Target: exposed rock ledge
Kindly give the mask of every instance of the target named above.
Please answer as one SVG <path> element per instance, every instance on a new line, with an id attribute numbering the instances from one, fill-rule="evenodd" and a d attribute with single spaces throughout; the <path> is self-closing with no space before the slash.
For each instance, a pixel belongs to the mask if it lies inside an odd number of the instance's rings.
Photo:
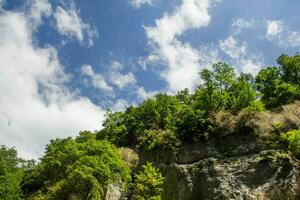
<path id="1" fill-rule="evenodd" d="M 154 162 L 162 171 L 165 176 L 164 196 L 163 200 L 210 200 L 214 199 L 251 200 L 263 200 L 265 199 L 278 200 L 300 199 L 300 187 L 299 161 L 294 159 L 288 154 L 275 149 L 263 139 L 250 134 L 240 134 L 238 135 L 230 135 L 220 140 L 212 140 L 208 143 L 200 143 L 196 145 L 186 145 L 175 151 L 140 152 L 141 162 L 150 161 Z"/>
<path id="2" fill-rule="evenodd" d="M 233 157 L 224 159 L 208 158 L 192 164 L 179 164 L 175 163 L 165 164 L 160 164 L 161 170 L 162 168 L 166 176 L 165 187 L 165 193 L 163 199 L 174 200 L 228 199 L 241 200 L 253 199 L 257 200 L 268 199 L 280 200 L 291 199 L 300 199 L 299 184 L 300 184 L 299 167 L 296 162 L 290 159 L 287 154 L 281 154 L 275 151 L 270 150 L 268 151 L 263 151 L 259 153 Z"/>

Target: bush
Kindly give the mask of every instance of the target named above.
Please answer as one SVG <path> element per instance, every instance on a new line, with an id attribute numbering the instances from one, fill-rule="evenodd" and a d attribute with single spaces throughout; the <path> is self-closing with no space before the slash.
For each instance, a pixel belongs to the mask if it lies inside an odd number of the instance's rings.
<path id="1" fill-rule="evenodd" d="M 282 107 L 283 111 L 282 110 L 282 115 L 284 119 L 285 127 L 288 130 L 295 129 L 299 129 L 300 127 L 300 102 L 298 101 L 294 102 L 296 103 L 286 105 Z"/>
<path id="2" fill-rule="evenodd" d="M 181 144 L 180 140 L 176 137 L 175 133 L 169 130 L 145 130 L 142 135 L 141 134 L 138 138 L 138 146 L 146 150 L 163 149 L 170 149 L 174 150 L 177 147 L 181 145 Z"/>
<path id="3" fill-rule="evenodd" d="M 266 110 L 265 106 L 263 102 L 259 100 L 255 101 L 252 101 L 248 107 L 244 109 L 246 110 L 244 111 L 251 112 L 262 112 Z"/>
<path id="4" fill-rule="evenodd" d="M 151 163 L 147 162 L 146 164 L 142 166 L 142 170 L 137 174 L 135 176 L 135 181 L 133 189 L 133 200 L 161 200 L 161 197 L 163 192 L 163 188 L 164 178 L 157 168 L 155 168 Z"/>
<path id="5" fill-rule="evenodd" d="M 138 163 L 139 158 L 137 153 L 132 150 L 132 149 L 124 147 L 122 147 L 118 149 L 119 153 L 120 156 L 123 161 L 132 169 L 136 167 Z"/>
<path id="6" fill-rule="evenodd" d="M 298 130 L 296 130 L 290 131 L 286 133 L 282 133 L 281 135 L 281 139 L 286 142 L 287 142 L 289 150 L 298 158 L 300 158 L 300 129 Z"/>

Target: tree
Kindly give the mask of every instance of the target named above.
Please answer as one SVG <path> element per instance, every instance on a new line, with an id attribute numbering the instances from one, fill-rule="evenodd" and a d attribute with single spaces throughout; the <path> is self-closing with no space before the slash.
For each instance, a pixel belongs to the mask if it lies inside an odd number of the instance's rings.
<path id="1" fill-rule="evenodd" d="M 300 55 L 298 54 L 297 54 L 294 56 L 290 56 L 283 54 L 277 59 L 277 63 L 281 66 L 279 67 L 282 72 L 282 80 L 293 85 L 297 85 L 300 86 Z"/>
<path id="2" fill-rule="evenodd" d="M 196 100 L 199 106 L 198 107 L 203 109 L 207 112 L 212 112 L 222 110 L 228 110 L 234 112 L 239 111 L 247 107 L 257 98 L 257 94 L 253 85 L 253 77 L 249 74 L 243 74 L 243 73 L 239 76 L 235 73 L 233 69 L 225 63 L 220 62 L 213 65 L 212 70 L 205 69 L 200 72 L 200 76 L 204 82 L 198 89 L 195 94 Z"/>
<path id="3" fill-rule="evenodd" d="M 133 186 L 133 200 L 161 200 L 161 197 L 163 193 L 163 188 L 164 178 L 157 168 L 155 168 L 151 163 L 147 162 L 146 164 L 142 166 L 142 170 L 137 174 L 135 176 L 135 182 Z"/>
<path id="4" fill-rule="evenodd" d="M 125 117 L 123 112 L 117 112 L 113 113 L 111 110 L 107 111 L 105 118 L 106 117 L 102 125 L 103 125 L 104 129 L 103 129 L 97 133 L 97 139 L 100 140 L 107 140 L 113 143 L 114 144 L 119 145 L 120 143 L 120 138 L 127 133 L 127 129 L 125 124 L 124 117 Z"/>
<path id="5" fill-rule="evenodd" d="M 127 184 L 130 180 L 130 168 L 121 160 L 117 150 L 112 144 L 107 141 L 102 141 L 96 140 L 94 134 L 87 132 L 81 132 L 79 136 L 75 139 L 70 138 L 51 140 L 50 144 L 47 146 L 45 154 L 37 168 L 30 178 L 28 176 L 23 188 L 28 191 L 32 191 L 31 187 L 39 186 L 38 188 L 34 188 L 33 194 L 27 194 L 31 200 L 40 198 L 49 199 L 104 199 L 109 184 Z"/>
<path id="6" fill-rule="evenodd" d="M 293 85 L 288 82 L 284 82 L 281 71 L 278 68 L 274 67 L 269 67 L 267 68 L 262 70 L 257 74 L 256 79 L 256 83 L 257 89 L 261 92 L 262 96 L 262 100 L 266 105 L 268 108 L 275 107 L 290 103 L 297 99 L 299 95 L 299 87 Z"/>
<path id="7" fill-rule="evenodd" d="M 22 195 L 21 187 L 20 185 L 22 178 L 23 173 L 22 164 L 22 159 L 18 158 L 17 155 L 17 151 L 13 148 L 8 148 L 4 146 L 1 146 L 0 149 L 0 199 L 5 200 L 16 200 L 21 199 Z"/>

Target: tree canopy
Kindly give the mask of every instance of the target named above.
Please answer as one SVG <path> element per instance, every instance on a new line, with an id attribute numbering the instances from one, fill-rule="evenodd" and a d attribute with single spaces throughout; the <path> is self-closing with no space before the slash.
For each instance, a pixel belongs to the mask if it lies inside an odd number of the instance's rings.
<path id="1" fill-rule="evenodd" d="M 30 174 L 25 179 L 23 187 L 23 190 L 27 191 L 30 199 L 102 199 L 105 197 L 107 188 L 110 183 L 115 184 L 127 184 L 130 180 L 130 171 L 128 166 L 121 160 L 117 150 L 114 146 L 107 141 L 95 139 L 95 135 L 89 132 L 81 132 L 79 136 L 75 139 L 70 138 L 51 140 L 50 144 L 46 146 L 46 151 L 44 156 L 34 170 L 36 172 Z"/>

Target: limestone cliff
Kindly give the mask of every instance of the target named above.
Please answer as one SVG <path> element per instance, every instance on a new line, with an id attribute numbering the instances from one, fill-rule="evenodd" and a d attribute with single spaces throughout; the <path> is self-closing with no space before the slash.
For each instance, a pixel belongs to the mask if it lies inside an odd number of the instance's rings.
<path id="1" fill-rule="evenodd" d="M 271 144 L 262 139 L 247 133 L 248 134 L 230 135 L 217 140 L 209 140 L 209 142 L 183 146 L 176 151 L 140 152 L 141 162 L 148 161 L 154 162 L 161 170 L 165 176 L 164 193 L 163 199 L 170 200 L 235 199 L 239 200 L 259 200 L 268 199 L 277 200 L 300 199 L 300 188 L 299 161 L 292 158 L 289 153 L 276 148 Z"/>

